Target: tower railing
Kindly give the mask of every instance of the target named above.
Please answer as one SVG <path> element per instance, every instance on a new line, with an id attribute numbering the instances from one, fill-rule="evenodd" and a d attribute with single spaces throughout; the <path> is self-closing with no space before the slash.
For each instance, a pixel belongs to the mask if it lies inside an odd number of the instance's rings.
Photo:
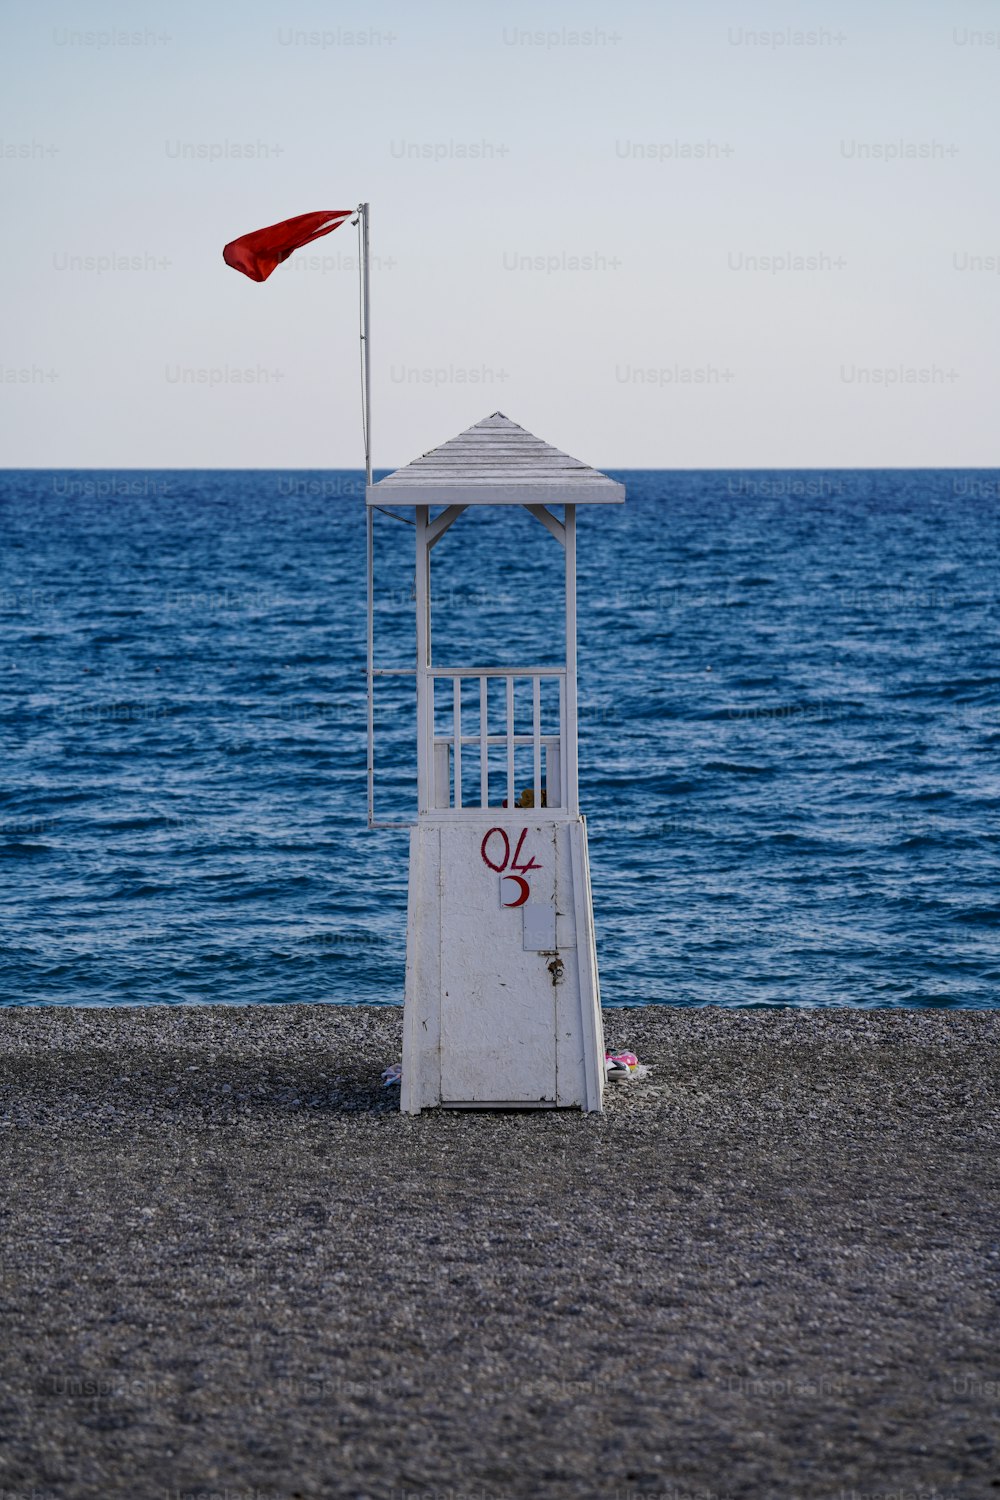
<path id="1" fill-rule="evenodd" d="M 433 814 L 454 815 L 531 808 L 539 815 L 569 811 L 567 720 L 567 678 L 566 667 L 426 668 L 429 702 L 426 723 L 430 743 L 426 762 L 432 769 L 429 803 Z"/>

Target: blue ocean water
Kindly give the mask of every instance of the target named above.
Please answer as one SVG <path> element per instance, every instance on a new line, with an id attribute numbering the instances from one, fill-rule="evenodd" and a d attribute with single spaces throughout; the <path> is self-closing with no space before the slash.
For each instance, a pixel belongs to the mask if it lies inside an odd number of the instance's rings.
<path id="1" fill-rule="evenodd" d="M 581 799 L 588 817 L 604 1003 L 996 1007 L 1000 996 L 1000 471 L 656 472 L 618 473 L 629 489 L 625 508 L 588 510 L 580 519 Z M 407 835 L 365 829 L 364 528 L 361 475 L 343 472 L 6 472 L 0 475 L 0 1004 L 395 1002 L 402 998 Z M 435 658 L 443 664 L 535 664 L 562 656 L 558 546 L 520 509 L 469 512 L 435 551 Z M 378 516 L 377 638 L 383 664 L 412 663 L 412 530 Z M 384 679 L 377 710 L 380 813 L 404 818 L 412 806 L 412 678 Z"/>

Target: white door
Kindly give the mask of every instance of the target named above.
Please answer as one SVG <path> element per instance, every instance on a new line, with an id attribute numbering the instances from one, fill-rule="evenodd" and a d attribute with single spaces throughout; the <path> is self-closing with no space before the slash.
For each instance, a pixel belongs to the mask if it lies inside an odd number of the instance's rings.
<path id="1" fill-rule="evenodd" d="M 555 825 L 509 826 L 491 831 L 485 824 L 469 823 L 441 828 L 441 1092 L 443 1103 L 509 1103 L 547 1105 L 556 1103 L 556 985 L 552 968 L 555 937 L 556 851 Z"/>

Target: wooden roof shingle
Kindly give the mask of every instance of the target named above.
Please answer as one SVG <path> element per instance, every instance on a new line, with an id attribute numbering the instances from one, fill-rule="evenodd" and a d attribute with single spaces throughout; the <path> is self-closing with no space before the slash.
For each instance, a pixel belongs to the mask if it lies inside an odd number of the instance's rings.
<path id="1" fill-rule="evenodd" d="M 367 488 L 368 505 L 513 503 L 522 504 L 570 503 L 621 503 L 625 497 L 624 486 L 534 436 L 500 412 L 496 412 Z"/>

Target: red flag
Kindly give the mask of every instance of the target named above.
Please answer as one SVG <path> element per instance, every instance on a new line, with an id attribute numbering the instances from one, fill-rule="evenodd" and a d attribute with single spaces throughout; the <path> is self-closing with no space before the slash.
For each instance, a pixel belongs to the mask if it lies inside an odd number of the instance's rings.
<path id="1" fill-rule="evenodd" d="M 288 258 L 292 252 L 315 239 L 331 232 L 352 216 L 354 210 L 341 211 L 320 211 L 303 214 L 242 236 L 223 247 L 223 258 L 228 265 L 242 272 L 254 281 L 263 282 L 279 264 Z"/>

